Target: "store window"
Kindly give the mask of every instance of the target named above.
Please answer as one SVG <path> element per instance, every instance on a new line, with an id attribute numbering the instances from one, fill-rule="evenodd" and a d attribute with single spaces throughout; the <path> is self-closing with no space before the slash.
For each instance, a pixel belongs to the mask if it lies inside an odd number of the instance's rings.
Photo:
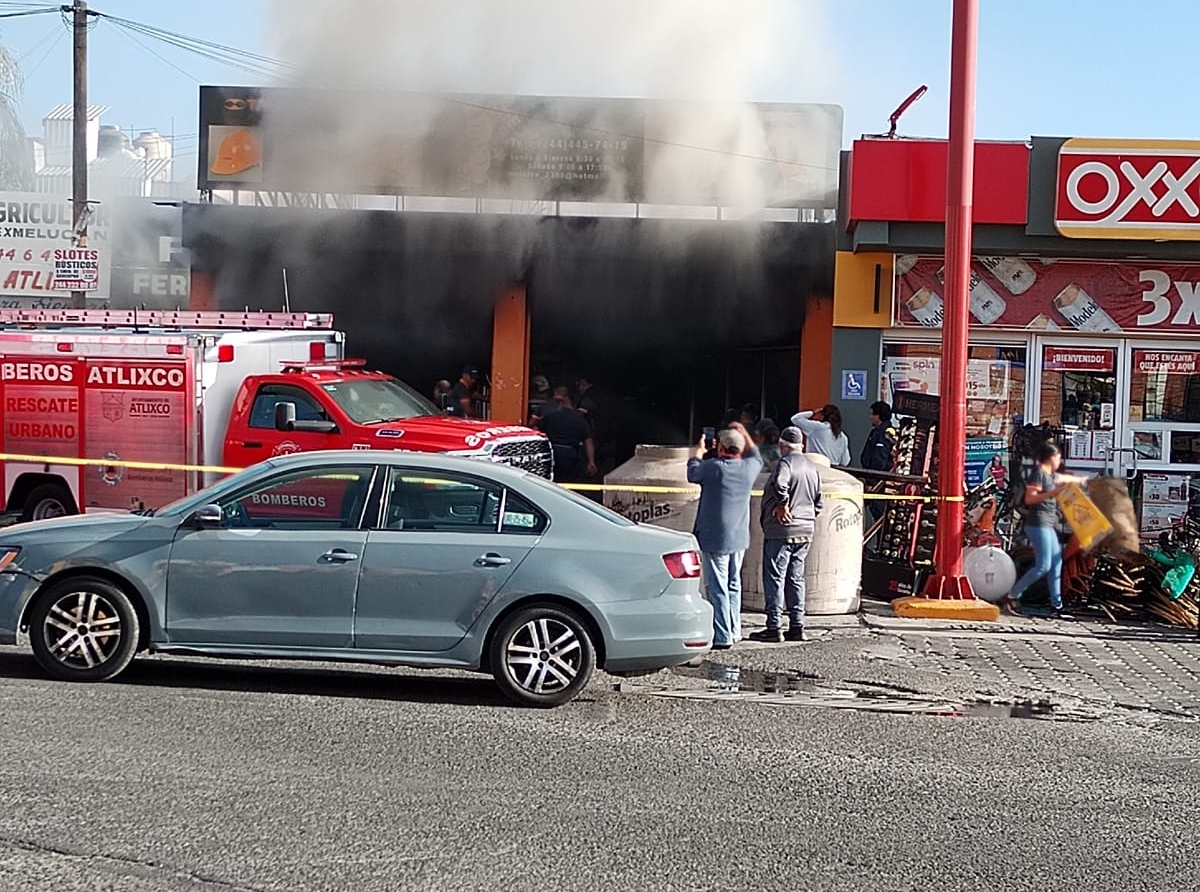
<path id="1" fill-rule="evenodd" d="M 968 349 L 966 421 L 967 484 L 976 487 L 990 475 L 1003 488 L 1012 431 L 1024 423 L 1027 351 L 1024 346 L 975 344 Z M 881 387 L 884 399 L 894 403 L 896 393 L 907 390 L 938 395 L 942 348 L 940 343 L 885 343 Z"/>
<path id="2" fill-rule="evenodd" d="M 1171 422 L 1200 423 L 1200 352 L 1186 351 L 1166 351 L 1137 349 L 1133 351 L 1130 399 L 1130 422 Z"/>
<path id="3" fill-rule="evenodd" d="M 1133 430 L 1133 445 L 1140 460 L 1178 465 L 1200 465 L 1200 410 L 1200 352 L 1133 349 L 1131 357 L 1131 374 L 1129 398 L 1129 421 L 1136 426 L 1144 425 L 1150 429 Z"/>

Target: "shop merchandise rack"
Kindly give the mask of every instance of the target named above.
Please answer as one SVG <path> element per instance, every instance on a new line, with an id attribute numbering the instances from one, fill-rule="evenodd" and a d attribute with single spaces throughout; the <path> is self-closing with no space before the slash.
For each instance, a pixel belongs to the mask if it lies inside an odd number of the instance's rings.
<path id="1" fill-rule="evenodd" d="M 933 563 L 938 502 L 934 501 L 897 501 L 889 501 L 878 549 L 879 556 L 890 560 L 907 562 L 915 566 L 929 566 Z M 883 488 L 886 495 L 935 496 L 938 463 L 936 423 L 913 418 L 903 418 L 898 429 L 894 473 L 923 478 L 928 482 L 921 484 L 905 484 L 890 482 Z"/>

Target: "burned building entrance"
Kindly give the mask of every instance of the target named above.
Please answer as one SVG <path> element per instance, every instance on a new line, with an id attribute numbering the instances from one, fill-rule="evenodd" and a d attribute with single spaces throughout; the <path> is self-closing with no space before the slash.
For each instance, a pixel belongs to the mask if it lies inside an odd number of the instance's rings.
<path id="1" fill-rule="evenodd" d="M 192 249 L 196 296 L 213 309 L 255 308 L 331 312 L 348 337 L 348 351 L 428 392 L 439 378 L 454 379 L 464 364 L 494 369 L 507 351 L 528 351 L 523 388 L 535 374 L 574 387 L 582 377 L 594 383 L 620 432 L 617 461 L 639 442 L 688 443 L 703 425 L 718 424 L 726 409 L 752 403 L 761 414 L 788 415 L 797 408 L 800 333 L 810 299 L 832 292 L 833 224 L 717 222 L 415 213 L 308 211 L 196 205 L 184 208 L 184 243 Z M 516 288 L 522 294 L 528 327 L 528 344 L 511 343 L 495 331 L 497 299 Z"/>

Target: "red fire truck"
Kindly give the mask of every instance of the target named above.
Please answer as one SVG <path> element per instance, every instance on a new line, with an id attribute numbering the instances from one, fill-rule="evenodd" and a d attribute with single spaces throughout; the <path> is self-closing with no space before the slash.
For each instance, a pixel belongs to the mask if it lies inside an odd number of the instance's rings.
<path id="1" fill-rule="evenodd" d="M 153 464 L 235 469 L 290 452 L 342 448 L 448 452 L 511 464 L 549 478 L 552 470 L 551 450 L 544 436 L 523 426 L 498 425 L 448 416 L 402 382 L 344 357 L 344 334 L 333 329 L 329 314 L 74 310 L 41 311 L 0 309 L 0 403 L 3 407 L 3 512 L 29 520 L 96 510 L 130 510 L 158 507 L 219 478 L 224 471 L 141 467 Z M 78 465 L 41 461 L 42 457 L 92 460 Z"/>

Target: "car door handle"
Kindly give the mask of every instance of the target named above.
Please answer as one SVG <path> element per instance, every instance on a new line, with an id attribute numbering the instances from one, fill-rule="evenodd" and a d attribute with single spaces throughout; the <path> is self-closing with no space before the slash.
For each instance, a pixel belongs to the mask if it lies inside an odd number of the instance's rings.
<path id="1" fill-rule="evenodd" d="M 321 555 L 321 561 L 329 563 L 343 563 L 358 560 L 359 555 L 340 548 L 335 548 Z"/>
<path id="2" fill-rule="evenodd" d="M 504 566 L 511 563 L 511 558 L 505 557 L 495 553 L 486 553 L 475 560 L 476 565 L 494 567 Z"/>

